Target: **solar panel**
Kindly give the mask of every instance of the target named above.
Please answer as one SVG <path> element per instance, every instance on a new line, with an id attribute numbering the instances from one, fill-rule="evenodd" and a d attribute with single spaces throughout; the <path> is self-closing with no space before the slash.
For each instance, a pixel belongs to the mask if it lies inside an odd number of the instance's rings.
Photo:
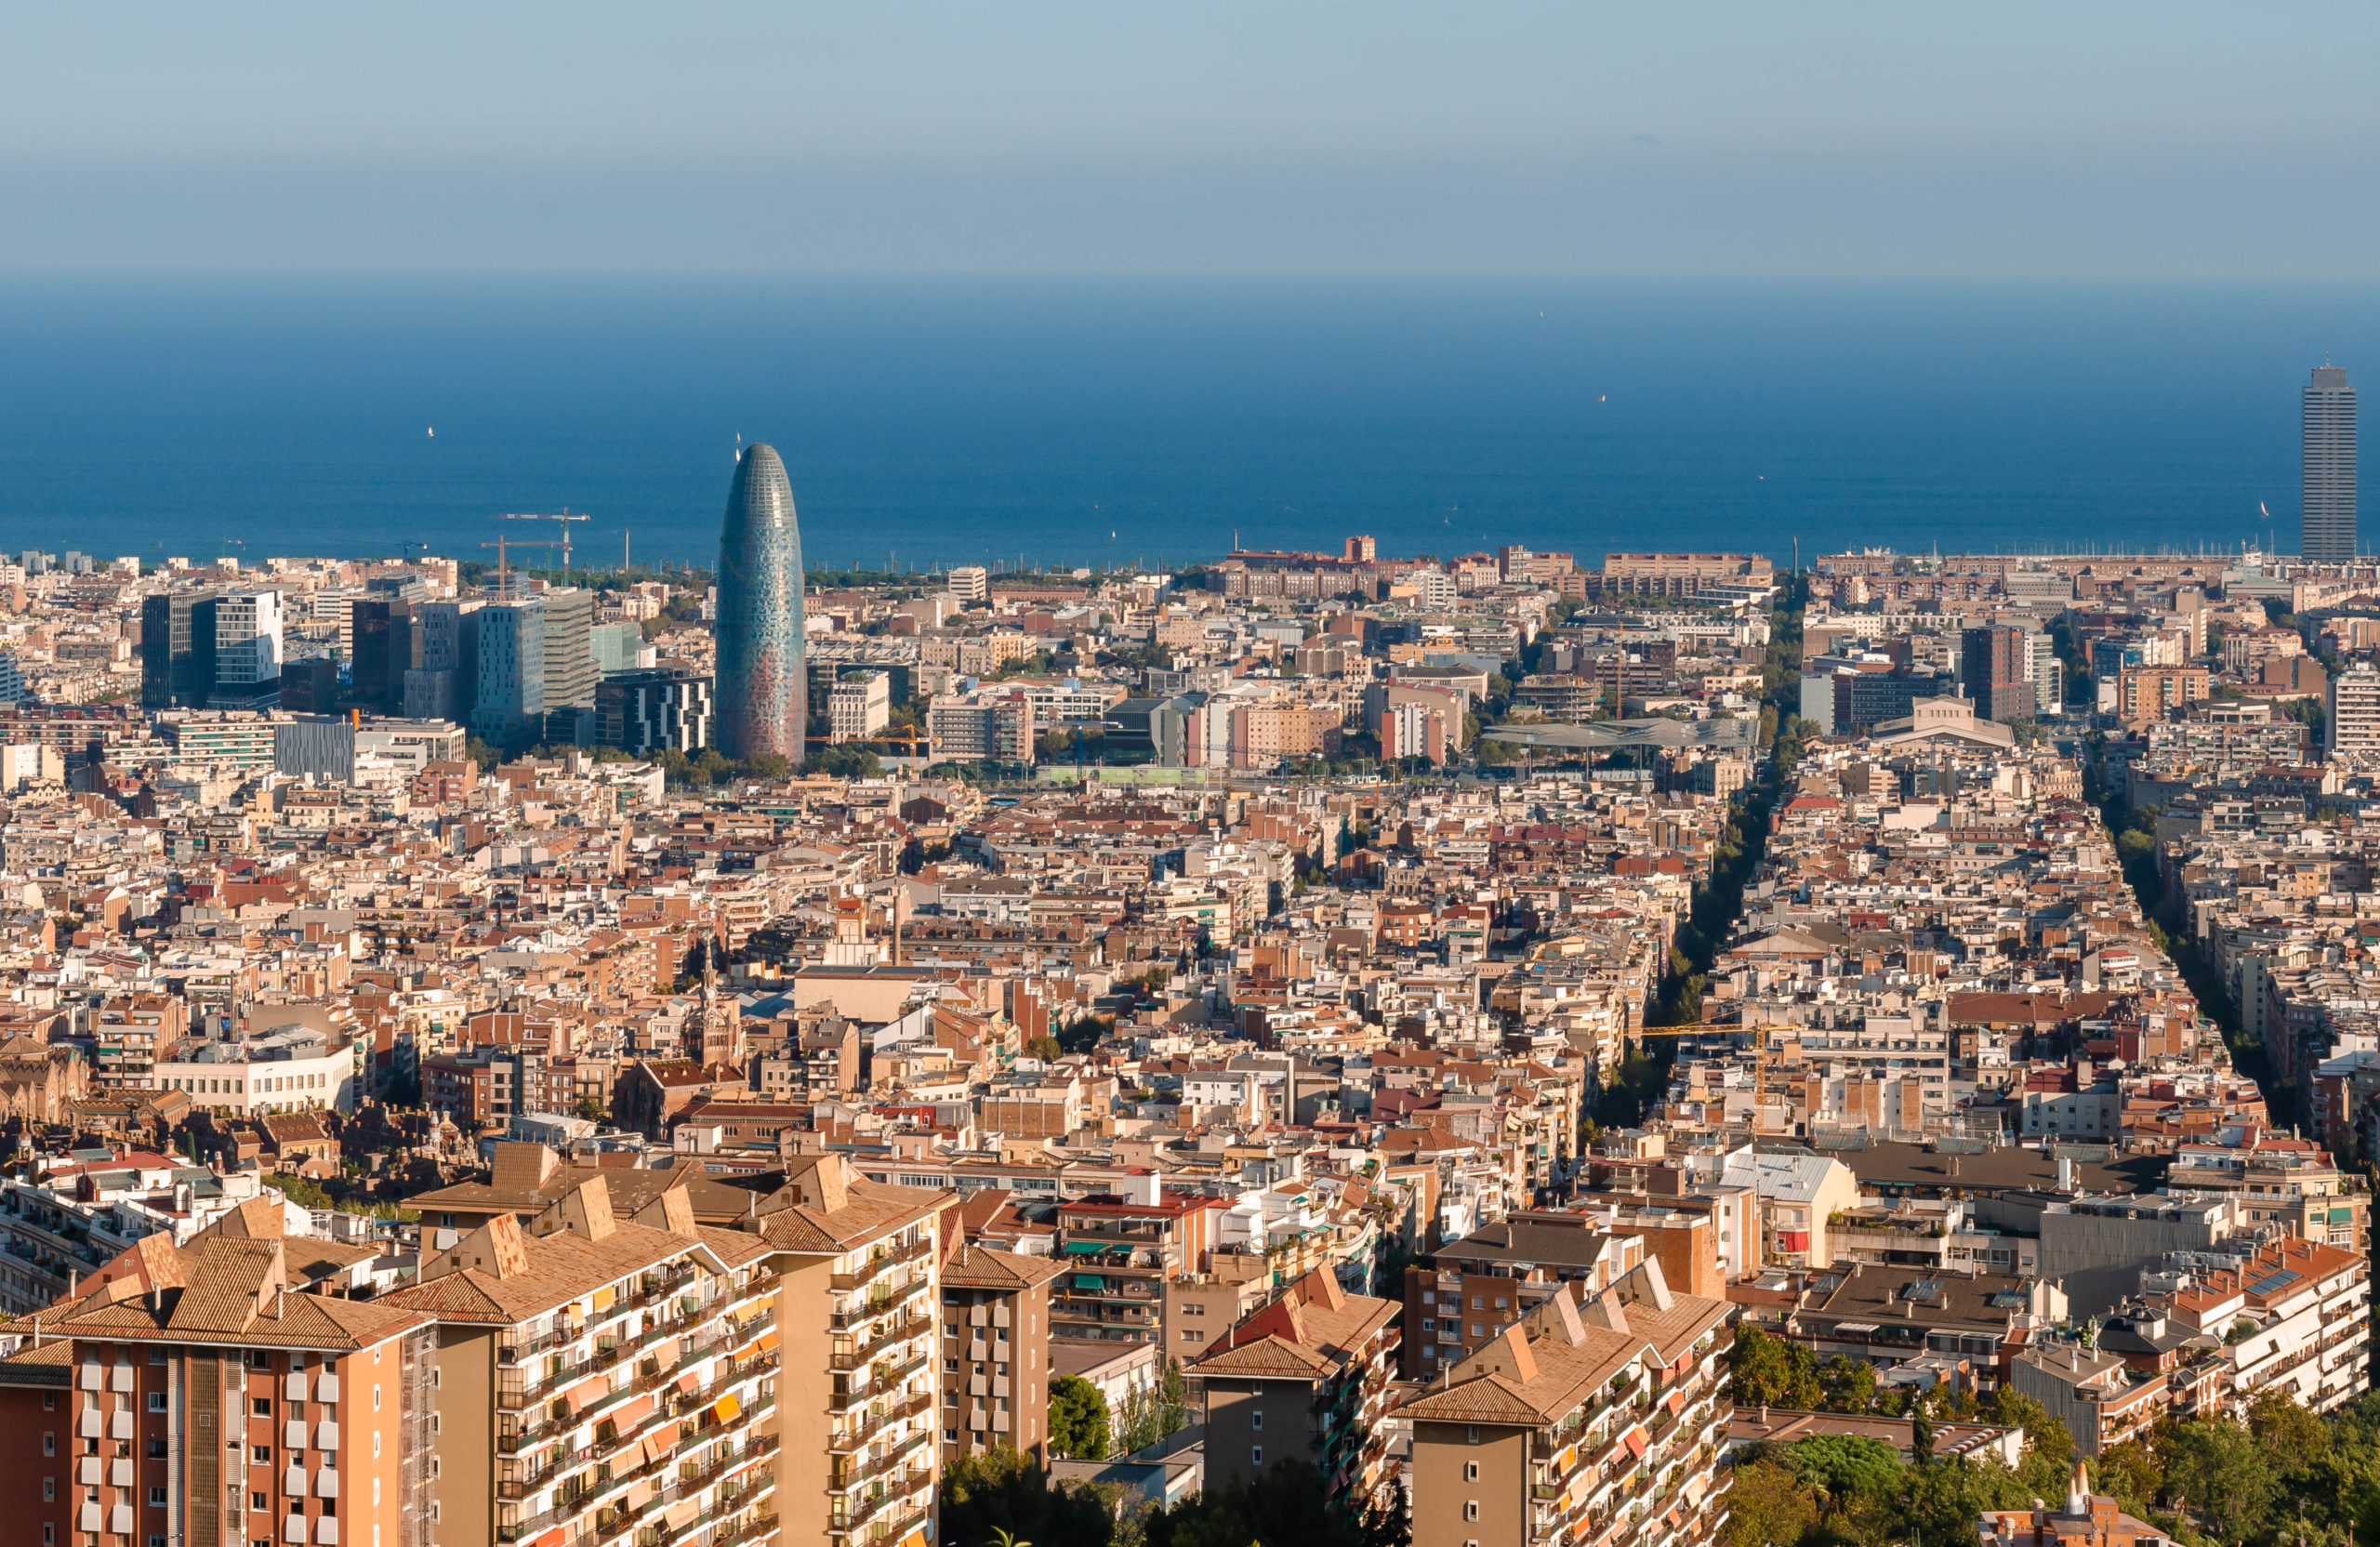
<path id="1" fill-rule="evenodd" d="M 2273 1293 L 2300 1279 L 2302 1276 L 2295 1270 L 2282 1269 L 2251 1285 L 2249 1290 L 2251 1294 L 2266 1295 Z"/>
<path id="2" fill-rule="evenodd" d="M 1931 1302 L 1939 1299 L 1942 1286 L 1938 1280 L 1924 1279 L 1912 1282 L 1908 1288 L 1907 1298 L 1912 1302 Z"/>

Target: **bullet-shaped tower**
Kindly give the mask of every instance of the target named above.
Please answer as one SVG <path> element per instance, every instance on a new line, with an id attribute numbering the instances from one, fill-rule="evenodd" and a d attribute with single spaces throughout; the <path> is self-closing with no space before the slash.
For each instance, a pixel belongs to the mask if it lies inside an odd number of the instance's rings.
<path id="1" fill-rule="evenodd" d="M 805 755 L 806 686 L 803 625 L 803 564 L 794 499 L 784 463 L 771 445 L 756 443 L 742 453 L 733 478 L 723 523 L 717 582 L 717 745 L 731 759 L 774 753 L 799 764 Z"/>

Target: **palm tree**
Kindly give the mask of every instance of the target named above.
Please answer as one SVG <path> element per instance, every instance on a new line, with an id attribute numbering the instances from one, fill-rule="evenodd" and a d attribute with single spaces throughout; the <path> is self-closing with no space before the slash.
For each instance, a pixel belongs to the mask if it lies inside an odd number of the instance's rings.
<path id="1" fill-rule="evenodd" d="M 1014 1537 L 1010 1530 L 1004 1527 L 994 1527 L 989 1547 L 1033 1547 L 1027 1540 Z"/>

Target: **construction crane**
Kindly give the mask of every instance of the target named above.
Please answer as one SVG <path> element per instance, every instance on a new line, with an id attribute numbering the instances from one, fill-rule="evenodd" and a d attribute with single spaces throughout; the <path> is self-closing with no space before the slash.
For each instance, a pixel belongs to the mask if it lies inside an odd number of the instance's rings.
<path id="1" fill-rule="evenodd" d="M 547 521 L 561 523 L 561 537 L 552 545 L 562 548 L 562 571 L 566 580 L 571 565 L 571 548 L 569 523 L 588 522 L 592 518 L 584 514 L 572 515 L 565 507 L 560 514 L 530 513 L 508 513 L 500 515 L 496 519 L 506 520 Z"/>
<path id="2" fill-rule="evenodd" d="M 480 544 L 483 549 L 494 548 L 498 551 L 498 574 L 497 593 L 500 598 L 509 596 L 507 551 L 509 547 L 546 547 L 567 546 L 555 540 L 511 540 L 500 537 L 496 541 Z"/>
<path id="3" fill-rule="evenodd" d="M 1731 1036 L 1749 1033 L 1752 1038 L 1754 1078 L 1752 1127 L 1754 1137 L 1759 1135 L 1760 1107 L 1765 1090 L 1772 1051 L 1772 1034 L 1791 1032 L 1797 1037 L 1807 1028 L 1797 1025 L 1763 1024 L 1751 1025 L 1722 1023 L 1699 1023 L 1686 1026 L 1639 1030 L 1632 1034 L 1639 1040 L 1710 1036 Z"/>

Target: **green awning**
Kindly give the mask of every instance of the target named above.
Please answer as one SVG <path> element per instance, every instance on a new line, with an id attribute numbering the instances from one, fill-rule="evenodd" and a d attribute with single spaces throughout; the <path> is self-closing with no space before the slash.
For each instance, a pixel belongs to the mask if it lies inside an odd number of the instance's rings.
<path id="1" fill-rule="evenodd" d="M 1074 1256 L 1095 1255 L 1114 1249 L 1106 1244 L 1094 1241 L 1078 1240 L 1065 1243 L 1064 1249 L 1066 1254 Z"/>
<path id="2" fill-rule="evenodd" d="M 1094 1290 L 1104 1290 L 1105 1287 L 1104 1276 L 1093 1274 L 1078 1274 L 1073 1276 L 1076 1289 Z"/>

